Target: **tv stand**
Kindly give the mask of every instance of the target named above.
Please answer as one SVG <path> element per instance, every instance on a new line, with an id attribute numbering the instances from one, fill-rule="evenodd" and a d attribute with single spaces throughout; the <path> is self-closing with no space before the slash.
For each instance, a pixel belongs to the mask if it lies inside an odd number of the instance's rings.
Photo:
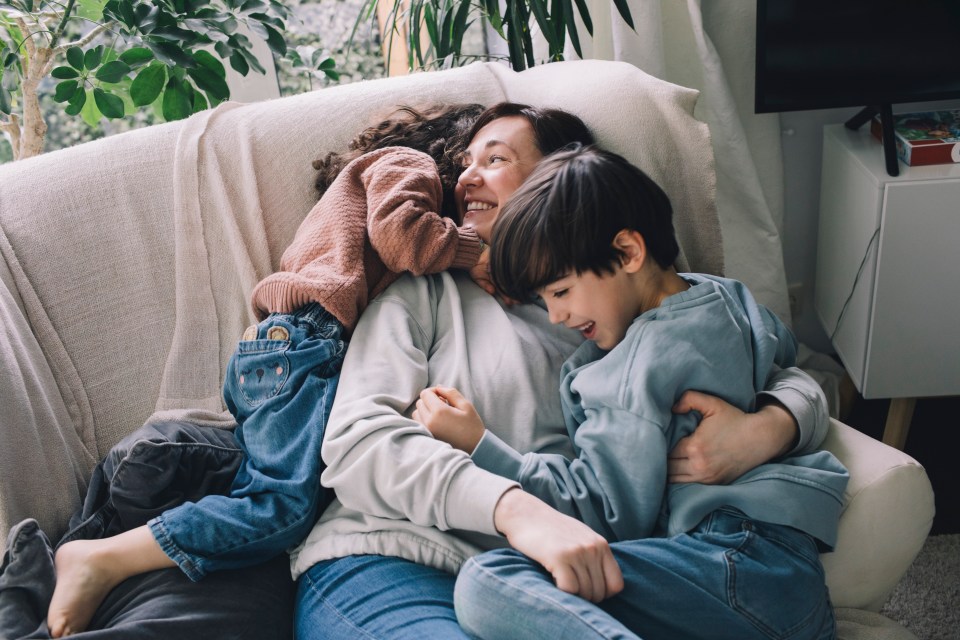
<path id="1" fill-rule="evenodd" d="M 888 175 L 894 177 L 899 176 L 899 164 L 897 156 L 893 121 L 892 108 L 890 104 L 866 107 L 845 122 L 847 129 L 856 130 L 871 120 L 875 115 L 880 114 L 882 135 L 883 150 L 886 169 Z"/>

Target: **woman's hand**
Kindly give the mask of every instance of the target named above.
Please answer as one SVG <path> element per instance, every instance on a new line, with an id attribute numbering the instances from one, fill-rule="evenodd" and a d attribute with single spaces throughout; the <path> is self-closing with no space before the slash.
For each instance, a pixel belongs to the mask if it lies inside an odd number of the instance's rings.
<path id="1" fill-rule="evenodd" d="M 411 418 L 421 423 L 439 440 L 446 442 L 456 448 L 471 454 L 483 436 L 485 429 L 483 422 L 474 407 L 457 389 L 437 386 L 423 390 Z"/>
<path id="2" fill-rule="evenodd" d="M 496 290 L 494 286 L 490 275 L 489 264 L 490 249 L 488 245 L 481 253 L 477 263 L 468 272 L 473 281 L 486 292 L 491 295 L 496 295 Z M 518 301 L 511 298 L 500 296 L 502 301 L 508 305 L 518 304 Z"/>
<path id="3" fill-rule="evenodd" d="M 539 499 L 518 488 L 507 491 L 500 499 L 493 514 L 496 529 L 504 534 L 512 547 L 540 564 L 550 573 L 559 589 L 596 603 L 620 593 L 624 586 L 622 573 L 605 539 L 580 521 L 560 513 Z"/>
<path id="4" fill-rule="evenodd" d="M 790 450 L 797 436 L 798 428 L 793 416 L 779 404 L 768 404 L 755 413 L 745 413 L 717 397 L 694 391 L 687 391 L 672 409 L 676 413 L 686 413 L 692 410 L 700 412 L 703 417 L 696 430 L 689 436 L 679 441 L 668 457 L 668 481 L 681 483 L 728 484 L 752 469 Z"/>

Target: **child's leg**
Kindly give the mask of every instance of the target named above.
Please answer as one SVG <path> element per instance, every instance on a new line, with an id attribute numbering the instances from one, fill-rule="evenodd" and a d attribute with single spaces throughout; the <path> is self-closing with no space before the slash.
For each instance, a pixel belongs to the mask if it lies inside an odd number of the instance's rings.
<path id="1" fill-rule="evenodd" d="M 345 345 L 339 338 L 342 326 L 318 305 L 309 305 L 294 314 L 270 318 L 258 326 L 258 339 L 241 342 L 228 367 L 224 392 L 226 404 L 239 422 L 235 435 L 245 455 L 228 496 L 212 495 L 174 507 L 130 533 L 146 534 L 150 544 L 139 536 L 115 551 L 127 554 L 146 553 L 141 563 L 123 564 L 115 553 L 107 554 L 98 542 L 112 547 L 121 536 L 94 541 L 77 541 L 63 545 L 57 556 L 58 575 L 62 563 L 67 580 L 58 581 L 48 619 L 73 632 L 81 631 L 108 592 L 127 577 L 159 568 L 177 565 L 191 580 L 200 580 L 207 572 L 258 565 L 294 545 L 304 538 L 328 500 L 319 480 L 321 470 L 320 445 L 339 377 Z M 148 547 L 164 558 L 146 552 Z"/>
<path id="2" fill-rule="evenodd" d="M 50 635 L 55 638 L 80 632 L 84 630 L 101 602 L 114 587 L 129 577 L 153 570 L 174 567 L 175 563 L 163 552 L 147 526 L 143 525 L 113 537 L 94 540 L 78 540 L 66 543 L 55 553 L 56 583 L 47 618 Z"/>
<path id="3" fill-rule="evenodd" d="M 186 503 L 161 515 L 147 523 L 161 548 L 193 580 L 201 579 L 207 572 L 250 566 L 264 561 L 299 543 L 313 526 L 321 509 L 330 501 L 320 483 L 322 438 L 335 393 L 345 348 L 340 323 L 318 305 L 310 304 L 291 314 L 272 316 L 258 325 L 256 337 L 246 335 L 227 367 L 224 389 L 225 402 L 239 423 L 235 435 L 245 455 L 228 496 L 210 495 L 195 503 Z"/>
<path id="4" fill-rule="evenodd" d="M 709 516 L 699 528 L 687 535 L 614 543 L 611 547 L 624 575 L 625 587 L 621 593 L 597 605 L 558 590 L 544 569 L 512 550 L 484 553 L 465 564 L 458 578 L 455 599 L 458 618 L 468 632 L 484 639 L 519 637 L 554 640 L 572 629 L 572 637 L 585 638 L 619 637 L 664 640 L 678 637 L 741 640 L 777 637 L 816 640 L 834 637 L 833 614 L 815 544 L 808 536 L 789 528 L 751 522 L 740 515 L 719 511 Z"/>

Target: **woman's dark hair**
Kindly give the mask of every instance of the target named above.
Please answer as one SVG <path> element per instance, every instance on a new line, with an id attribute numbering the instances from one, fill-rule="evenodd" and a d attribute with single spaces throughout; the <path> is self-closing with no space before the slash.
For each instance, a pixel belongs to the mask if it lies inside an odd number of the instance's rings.
<path id="1" fill-rule="evenodd" d="M 453 197 L 454 188 L 462 170 L 460 162 L 463 152 L 471 138 L 469 133 L 475 120 L 485 110 L 481 104 L 454 104 L 450 105 L 436 105 L 419 109 L 408 106 L 400 107 L 387 118 L 379 123 L 363 130 L 349 145 L 346 153 L 328 153 L 324 158 L 313 161 L 313 167 L 319 171 L 316 180 L 316 188 L 321 196 L 347 164 L 363 154 L 386 147 L 401 146 L 412 148 L 430 155 L 436 161 L 443 188 L 442 214 L 453 219 L 458 218 Z"/>
<path id="2" fill-rule="evenodd" d="M 591 146 L 574 145 L 544 159 L 505 205 L 493 229 L 490 260 L 491 276 L 495 287 L 505 297 L 530 302 L 543 287 L 571 273 L 581 274 L 589 270 L 597 274 L 612 273 L 624 257 L 612 242 L 623 228 L 638 231 L 644 238 L 648 254 L 663 268 L 671 267 L 680 252 L 672 222 L 672 209 L 667 195 L 650 177 L 620 156 Z"/>
<path id="3" fill-rule="evenodd" d="M 526 119 L 533 129 L 535 142 L 542 155 L 548 155 L 572 143 L 579 143 L 583 145 L 595 144 L 595 139 L 583 121 L 577 116 L 563 110 L 551 108 L 541 108 L 519 103 L 501 102 L 488 108 L 479 115 L 468 132 L 467 137 L 468 144 L 483 127 L 495 120 L 506 117 L 518 116 Z"/>

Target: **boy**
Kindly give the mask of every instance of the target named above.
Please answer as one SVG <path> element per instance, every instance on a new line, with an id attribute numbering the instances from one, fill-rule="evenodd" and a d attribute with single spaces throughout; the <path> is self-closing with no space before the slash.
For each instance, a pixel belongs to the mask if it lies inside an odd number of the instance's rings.
<path id="1" fill-rule="evenodd" d="M 699 274 L 678 274 L 672 266 L 678 252 L 667 195 L 647 176 L 618 156 L 590 147 L 561 152 L 544 161 L 502 211 L 491 241 L 491 274 L 500 294 L 521 301 L 541 296 L 553 322 L 579 330 L 587 340 L 567 361 L 562 371 L 561 402 L 577 459 L 551 454 L 519 454 L 488 432 L 468 401 L 453 388 L 425 390 L 414 414 L 435 436 L 470 454 L 476 464 L 512 479 L 559 510 L 580 519 L 608 539 L 624 574 L 624 591 L 598 606 L 560 591 L 536 564 L 513 551 L 488 552 L 468 562 L 457 580 L 456 607 L 462 626 L 479 637 L 556 637 L 582 622 L 576 637 L 641 634 L 645 639 L 663 637 L 830 637 L 834 622 L 817 550 L 833 546 L 848 473 L 830 453 L 818 452 L 764 464 L 728 485 L 667 484 L 667 452 L 697 427 L 697 414 L 674 415 L 670 409 L 686 389 L 694 389 L 718 396 L 745 411 L 754 411 L 754 399 L 777 368 L 793 366 L 797 344 L 787 328 L 737 281 Z"/>

